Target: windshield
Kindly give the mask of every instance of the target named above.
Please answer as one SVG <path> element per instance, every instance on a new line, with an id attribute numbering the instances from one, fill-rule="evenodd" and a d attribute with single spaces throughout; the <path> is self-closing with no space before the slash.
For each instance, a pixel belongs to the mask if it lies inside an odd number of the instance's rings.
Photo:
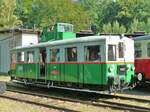
<path id="1" fill-rule="evenodd" d="M 108 45 L 108 61 L 116 61 L 116 45 Z"/>
<path id="2" fill-rule="evenodd" d="M 59 24 L 58 28 L 58 32 L 73 32 L 73 25 L 65 24 Z"/>

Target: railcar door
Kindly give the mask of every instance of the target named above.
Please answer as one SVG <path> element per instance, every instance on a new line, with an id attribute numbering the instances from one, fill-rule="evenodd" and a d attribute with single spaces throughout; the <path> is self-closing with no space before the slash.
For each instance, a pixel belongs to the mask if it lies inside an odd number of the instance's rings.
<path id="1" fill-rule="evenodd" d="M 39 59 L 40 63 L 39 61 L 40 67 L 40 79 L 44 79 L 45 77 L 45 70 L 46 56 L 46 49 L 45 48 L 41 48 L 40 51 L 40 61 Z"/>

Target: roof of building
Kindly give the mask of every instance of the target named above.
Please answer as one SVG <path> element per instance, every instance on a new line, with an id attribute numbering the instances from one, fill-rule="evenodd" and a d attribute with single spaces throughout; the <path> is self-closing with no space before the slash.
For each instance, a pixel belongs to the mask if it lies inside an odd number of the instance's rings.
<path id="1" fill-rule="evenodd" d="M 39 35 L 40 31 L 32 29 L 2 29 L 4 30 L 0 30 L 0 33 L 7 33 L 18 32 L 23 33 L 36 34 L 38 33 Z"/>

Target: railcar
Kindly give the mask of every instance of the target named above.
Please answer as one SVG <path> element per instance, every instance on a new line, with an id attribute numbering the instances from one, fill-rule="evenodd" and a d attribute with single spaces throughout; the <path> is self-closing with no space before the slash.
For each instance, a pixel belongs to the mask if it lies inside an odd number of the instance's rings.
<path id="1" fill-rule="evenodd" d="M 10 74 L 12 79 L 21 81 L 27 84 L 31 83 L 35 84 L 36 83 L 47 85 L 47 87 L 52 86 L 66 87 L 73 88 L 79 88 L 83 89 L 84 88 L 93 90 L 115 90 L 127 87 L 133 82 L 134 76 L 134 44 L 133 40 L 123 36 L 113 36 L 109 35 L 97 36 L 91 36 L 76 38 L 74 34 L 68 33 L 69 32 L 64 30 L 60 33 L 66 33 L 69 35 L 71 34 L 70 38 L 65 38 L 64 34 L 58 35 L 57 39 L 53 39 L 45 42 L 42 42 L 36 45 L 32 45 L 21 47 L 17 47 L 11 50 L 11 61 L 12 59 Z M 69 24 L 64 24 L 67 25 Z M 71 31 L 73 30 L 68 30 Z"/>
<path id="2" fill-rule="evenodd" d="M 135 73 L 137 76 L 138 83 L 139 82 L 141 82 L 150 81 L 150 36 L 148 35 L 144 36 L 142 36 L 134 38 L 135 44 Z"/>

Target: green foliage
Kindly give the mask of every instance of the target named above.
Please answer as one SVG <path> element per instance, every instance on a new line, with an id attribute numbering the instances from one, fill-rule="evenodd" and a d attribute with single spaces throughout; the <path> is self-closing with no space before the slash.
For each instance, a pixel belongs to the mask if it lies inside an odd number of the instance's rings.
<path id="1" fill-rule="evenodd" d="M 29 18 L 29 15 L 32 11 L 32 6 L 33 0 L 16 0 L 17 2 L 17 7 L 15 11 L 15 15 L 16 14 L 18 18 L 22 20 L 24 26 L 26 26 L 27 22 Z"/>
<path id="2" fill-rule="evenodd" d="M 0 29 L 2 29 L 15 28 L 16 26 L 21 24 L 21 22 L 22 21 L 18 20 L 17 16 L 14 15 L 14 11 L 16 7 L 16 1 L 14 0 L 1 0 L 0 3 Z"/>
<path id="3" fill-rule="evenodd" d="M 141 23 L 139 20 L 135 19 L 134 20 L 130 27 L 130 33 L 132 33 L 138 31 L 145 31 L 146 33 L 150 33 L 150 18 L 147 18 L 149 19 L 145 22 L 142 21 Z"/>
<path id="4" fill-rule="evenodd" d="M 44 0 L 0 0 L 0 21 L 1 21 L 0 25 L 0 29 L 5 28 L 13 28 L 21 24 L 21 20 L 24 28 L 33 28 L 41 29 L 46 26 L 53 25 L 58 22 L 65 22 L 74 24 L 75 28 L 75 31 L 78 31 L 82 29 L 88 29 L 90 25 L 94 24 L 95 26 L 96 24 L 98 32 L 109 33 L 120 33 L 125 32 L 132 33 L 136 31 L 144 31 L 148 33 L 150 33 L 150 0 L 95 0 Z"/>
<path id="5" fill-rule="evenodd" d="M 101 32 L 106 34 L 108 33 L 112 34 L 110 33 L 116 34 L 121 33 L 119 34 L 124 33 L 126 32 L 126 28 L 122 25 L 120 25 L 116 20 L 112 25 L 111 23 L 105 24 L 103 26 L 103 32 Z"/>
<path id="6" fill-rule="evenodd" d="M 23 19 L 23 21 L 27 27 L 31 27 L 31 28 L 35 27 L 41 29 L 46 26 L 50 25 L 54 25 L 57 22 L 64 22 L 71 23 L 75 25 L 75 30 L 78 31 L 82 29 L 84 29 L 88 27 L 92 20 L 90 18 L 89 13 L 85 10 L 84 9 L 80 4 L 71 0 L 39 0 L 35 0 L 32 2 L 32 0 L 28 0 L 31 2 L 28 4 L 32 3 L 32 9 L 31 11 L 30 8 L 27 8 L 29 13 L 26 13 L 22 15 L 23 18 L 25 14 L 26 15 L 28 15 L 24 17 L 26 18 L 27 16 L 27 19 Z M 23 10 L 25 10 L 24 8 Z"/>
<path id="7" fill-rule="evenodd" d="M 104 24 L 103 27 L 103 33 L 107 34 L 108 33 L 112 33 L 112 26 L 109 22 L 108 24 Z"/>

